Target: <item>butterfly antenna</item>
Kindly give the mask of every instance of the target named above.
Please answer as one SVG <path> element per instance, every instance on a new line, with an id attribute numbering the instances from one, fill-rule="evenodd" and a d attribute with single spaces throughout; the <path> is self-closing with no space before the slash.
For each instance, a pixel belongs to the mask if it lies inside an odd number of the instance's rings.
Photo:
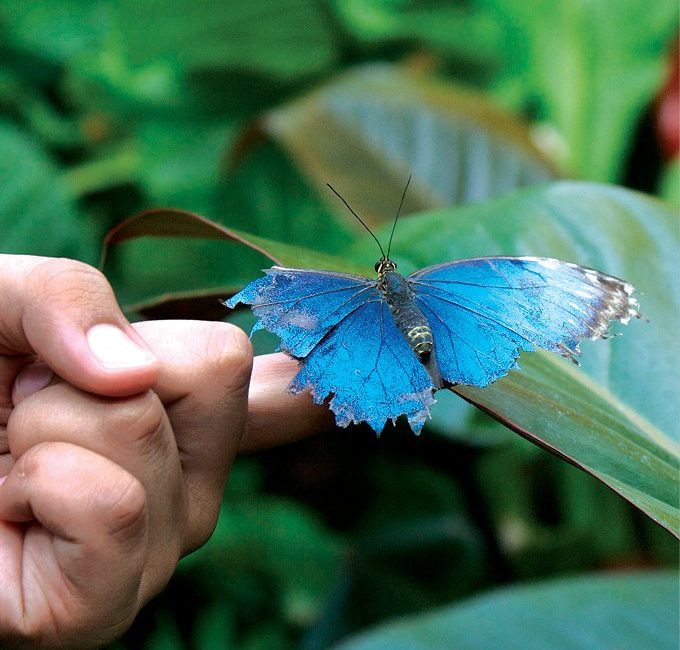
<path id="1" fill-rule="evenodd" d="M 376 242 L 381 252 L 383 258 L 388 259 L 378 239 L 367 225 L 357 214 L 351 207 L 348 203 L 328 182 L 327 185 L 330 189 L 344 204 L 347 208 L 363 226 L 373 238 Z"/>
<path id="2" fill-rule="evenodd" d="M 388 244 L 387 255 L 388 260 L 389 256 L 391 247 L 392 238 L 395 231 L 396 225 L 398 219 L 403 206 L 404 201 L 406 193 L 411 182 L 412 174 L 409 174 L 409 176 L 402 194 L 400 204 L 396 215 L 393 224 Z"/>

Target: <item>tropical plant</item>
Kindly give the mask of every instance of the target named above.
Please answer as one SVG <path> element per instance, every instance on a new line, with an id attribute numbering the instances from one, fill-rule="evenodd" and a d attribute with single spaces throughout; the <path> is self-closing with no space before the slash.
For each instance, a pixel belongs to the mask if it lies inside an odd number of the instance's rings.
<path id="1" fill-rule="evenodd" d="M 678 617 L 677 557 L 679 464 L 680 314 L 677 148 L 654 145 L 652 124 L 678 25 L 676 2 L 470 0 L 463 2 L 369 0 L 226 0 L 0 2 L 0 219 L 3 251 L 74 257 L 102 267 L 129 315 L 227 318 L 247 329 L 253 320 L 246 312 L 227 313 L 218 301 L 250 281 L 272 262 L 372 274 L 376 246 L 324 185 L 330 181 L 384 240 L 409 172 L 413 178 L 391 250 L 405 272 L 440 261 L 480 255 L 539 255 L 571 260 L 624 278 L 637 286 L 646 322 L 633 322 L 612 340 L 586 345 L 579 369 L 548 353 L 524 354 L 520 369 L 486 389 L 441 390 L 426 431 L 418 438 L 398 426 L 379 437 L 358 426 L 238 460 L 230 477 L 218 528 L 207 546 L 185 559 L 167 590 L 143 612 L 119 648 L 320 648 L 531 647 L 677 647 Z M 264 334 L 253 339 L 258 352 L 271 351 L 276 343 Z"/>

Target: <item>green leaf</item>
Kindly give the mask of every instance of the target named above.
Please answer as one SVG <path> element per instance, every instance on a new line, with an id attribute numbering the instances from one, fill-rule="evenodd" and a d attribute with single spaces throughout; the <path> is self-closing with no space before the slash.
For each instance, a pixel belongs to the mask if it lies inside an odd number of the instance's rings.
<path id="1" fill-rule="evenodd" d="M 83 146 L 86 141 L 84 130 L 79 122 L 71 116 L 67 116 L 53 106 L 26 77 L 31 76 L 25 73 L 20 75 L 16 70 L 0 64 L 0 106 L 4 114 L 13 116 L 18 120 L 25 124 L 37 139 L 51 146 Z"/>
<path id="2" fill-rule="evenodd" d="M 0 219 L 2 234 L 0 252 L 55 256 L 66 256 L 90 262 L 96 261 L 101 235 L 100 227 L 80 214 L 59 170 L 35 141 L 16 127 L 0 122 Z"/>
<path id="3" fill-rule="evenodd" d="M 665 75 L 666 56 L 678 28 L 678 4 L 673 0 L 660 0 L 652 4 L 631 0 L 538 0 L 529 3 L 523 0 L 482 0 L 482 4 L 494 10 L 506 34 L 500 45 L 506 65 L 499 76 L 501 93 L 511 84 L 520 89 L 524 102 L 538 108 L 541 117 L 556 127 L 566 146 L 566 168 L 573 174 L 600 181 L 618 181 L 635 126 L 646 105 L 651 102 Z"/>
<path id="4" fill-rule="evenodd" d="M 409 432 L 385 431 L 386 442 L 373 460 L 370 454 L 360 462 L 370 464 L 361 473 L 370 476 L 371 489 L 364 502 L 360 519 L 351 540 L 351 561 L 347 568 L 349 588 L 344 610 L 349 613 L 359 606 L 361 621 L 379 621 L 398 612 L 408 612 L 442 603 L 469 593 L 484 583 L 489 567 L 487 540 L 473 522 L 474 516 L 467 513 L 466 496 L 460 491 L 455 470 L 442 461 L 439 469 L 433 469 L 432 458 L 425 462 L 417 456 L 426 440 L 414 442 Z M 402 436 L 407 436 L 405 449 L 412 449 L 415 455 L 405 452 L 401 458 L 390 457 L 388 448 Z M 451 447 L 445 443 L 440 451 Z M 437 571 L 433 573 L 432 566 L 436 563 Z"/>
<path id="5" fill-rule="evenodd" d="M 650 519 L 642 531 L 640 520 L 629 504 L 597 479 L 584 473 L 556 456 L 545 455 L 535 445 L 515 436 L 514 444 L 486 452 L 473 467 L 480 487 L 491 512 L 499 544 L 511 567 L 512 574 L 524 579 L 580 571 L 587 567 L 623 564 L 638 556 L 641 538 L 647 540 L 650 532 L 675 555 L 677 541 Z"/>
<path id="6" fill-rule="evenodd" d="M 481 97 L 456 87 L 424 79 L 403 68 L 385 65 L 368 65 L 350 71 L 325 87 L 269 113 L 264 117 L 263 128 L 287 150 L 299 168 L 340 213 L 345 212 L 324 186 L 330 181 L 370 225 L 393 217 L 408 174 L 413 173 L 413 180 L 405 200 L 403 214 L 454 204 L 478 201 L 501 195 L 516 188 L 548 180 L 552 175 L 550 165 L 537 148 L 528 129 L 516 119 L 494 107 Z"/>
<path id="7" fill-rule="evenodd" d="M 549 648 L 581 650 L 588 647 L 617 650 L 649 648 L 674 650 L 678 645 L 677 615 L 679 603 L 677 575 L 673 572 L 584 577 L 551 581 L 539 584 L 502 589 L 432 613 L 404 619 L 351 638 L 336 646 L 337 650 L 428 650 L 462 648 L 466 650 L 496 648 L 529 650 Z"/>
<path id="8" fill-rule="evenodd" d="M 213 120 L 163 119 L 144 120 L 135 128 L 139 152 L 139 180 L 151 205 L 167 205 L 197 212 L 213 212 L 218 205 L 217 192 L 223 173 L 221 169 L 225 151 L 233 136 L 234 126 Z"/>
<path id="9" fill-rule="evenodd" d="M 313 236 L 315 250 L 332 253 L 342 253 L 353 241 L 354 223 L 350 228 L 340 219 L 319 200 L 319 196 L 308 184 L 281 149 L 272 142 L 266 142 L 251 153 L 241 165 L 232 159 L 234 171 L 230 173 L 222 189 L 221 214 L 227 215 L 230 225 L 273 240 L 281 240 L 290 244 L 306 246 Z M 257 131 L 246 133 L 232 150 L 235 154 L 241 149 L 247 149 L 247 137 L 257 137 Z M 333 196 L 325 185 L 321 195 L 326 198 Z"/>
<path id="10" fill-rule="evenodd" d="M 69 102 L 121 120 L 124 128 L 126 115 L 138 116 L 139 107 L 206 114 L 211 112 L 234 113 L 235 109 L 262 108 L 265 102 L 276 98 L 294 82 L 311 78 L 330 68 L 338 58 L 336 37 L 324 11 L 315 0 L 256 0 L 246 3 L 235 0 L 170 0 L 86 2 L 67 0 L 58 6 L 45 0 L 27 3 L 4 3 L 0 8 L 0 34 L 3 44 L 21 56 L 28 54 L 42 64 L 34 67 L 40 70 L 46 62 L 65 66 L 68 73 L 64 80 Z"/>
<path id="11" fill-rule="evenodd" d="M 548 186 L 521 192 L 493 202 L 450 210 L 445 210 L 402 220 L 397 229 L 392 248 L 402 271 L 407 273 L 431 264 L 448 260 L 489 255 L 528 255 L 547 256 L 574 262 L 626 279 L 638 289 L 642 311 L 650 323 L 635 322 L 620 330 L 623 336 L 610 341 L 584 342 L 582 368 L 593 380 L 669 436 L 680 439 L 677 423 L 680 419 L 680 405 L 676 397 L 680 392 L 680 341 L 675 334 L 680 317 L 680 286 L 676 271 L 680 263 L 676 215 L 668 205 L 643 195 L 620 188 L 579 182 L 562 182 Z M 354 258 L 373 255 L 371 242 L 364 242 L 351 252 Z"/>
<path id="12" fill-rule="evenodd" d="M 600 386 L 589 380 L 586 376 L 548 353 L 541 352 L 522 356 L 520 363 L 522 370 L 512 373 L 486 389 L 457 386 L 455 391 L 529 439 L 581 467 L 601 480 L 642 510 L 665 528 L 680 536 L 680 517 L 678 496 L 680 464 L 680 447 L 663 433 Z"/>
<path id="13" fill-rule="evenodd" d="M 678 535 L 678 453 L 677 436 L 680 353 L 680 342 L 674 332 L 680 319 L 680 287 L 678 283 L 679 247 L 675 214 L 666 204 L 620 188 L 584 183 L 563 182 L 486 203 L 402 219 L 393 242 L 394 256 L 404 273 L 444 260 L 495 254 L 542 255 L 577 262 L 627 279 L 639 289 L 648 323 L 635 322 L 623 330 L 624 337 L 584 344 L 583 366 L 578 371 L 557 356 L 545 353 L 523 354 L 520 369 L 485 389 L 458 387 L 456 391 L 507 425 L 593 474 L 665 527 Z M 169 222 L 167 211 L 129 221 L 109 237 L 110 243 L 156 230 L 155 234 L 229 238 L 266 248 L 284 265 L 356 272 L 351 260 L 375 260 L 374 242 L 364 240 L 341 258 L 234 233 L 192 216 Z M 465 427 L 465 414 L 437 412 L 437 422 L 452 420 L 448 426 Z M 242 268 L 222 265 L 222 283 L 241 277 Z M 180 266 L 177 271 L 191 277 L 192 266 Z M 388 228 L 378 235 L 388 236 Z"/>
<path id="14" fill-rule="evenodd" d="M 623 189 L 579 183 L 561 183 L 494 202 L 403 220 L 394 239 L 393 250 L 407 272 L 443 260 L 494 254 L 541 255 L 574 261 L 627 279 L 638 288 L 648 324 L 632 323 L 617 340 L 590 342 L 584 347 L 583 366 L 577 371 L 557 356 L 544 353 L 522 355 L 521 368 L 483 391 L 460 386 L 456 391 L 512 428 L 559 453 L 595 475 L 677 535 L 680 531 L 678 516 L 678 440 L 680 343 L 674 333 L 680 318 L 680 290 L 676 270 L 679 264 L 678 235 L 674 212 L 664 204 Z"/>
<path id="15" fill-rule="evenodd" d="M 57 4 L 48 0 L 31 0 L 31 2 L 4 2 L 0 8 L 0 28 L 6 25 L 12 28 L 3 30 L 3 45 L 26 51 L 53 63 L 64 63 L 83 52 L 100 47 L 105 40 L 106 33 L 110 26 L 111 6 L 107 7 L 102 3 L 77 0 L 65 0 Z"/>

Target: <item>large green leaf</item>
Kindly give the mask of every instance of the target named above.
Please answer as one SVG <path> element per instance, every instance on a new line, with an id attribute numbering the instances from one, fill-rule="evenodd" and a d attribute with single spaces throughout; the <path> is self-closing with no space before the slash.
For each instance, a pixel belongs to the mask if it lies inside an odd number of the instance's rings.
<path id="1" fill-rule="evenodd" d="M 325 196 L 325 185 L 329 180 L 370 224 L 392 217 L 407 176 L 412 172 L 413 178 L 404 206 L 404 214 L 448 205 L 478 201 L 501 195 L 516 188 L 547 180 L 553 175 L 548 162 L 539 152 L 527 127 L 479 96 L 457 87 L 428 80 L 397 66 L 369 65 L 355 69 L 308 95 L 267 114 L 262 121 L 262 128 L 284 146 L 298 166 Z"/>
<path id="2" fill-rule="evenodd" d="M 542 352 L 534 355 L 524 355 L 521 360 L 522 372 L 514 372 L 484 390 L 467 387 L 455 387 L 455 391 L 523 435 L 588 471 L 641 509 L 661 525 L 680 537 L 680 516 L 678 495 L 680 467 L 680 446 L 605 389 L 554 356 Z"/>
<path id="3" fill-rule="evenodd" d="M 552 449 L 591 472 L 676 534 L 680 531 L 678 516 L 678 431 L 680 380 L 680 343 L 674 333 L 680 314 L 680 288 L 676 272 L 679 262 L 677 223 L 673 211 L 666 205 L 623 189 L 580 183 L 562 183 L 490 203 L 403 220 L 392 245 L 396 255 L 402 254 L 402 267 L 409 271 L 441 260 L 492 254 L 546 255 L 581 263 L 630 280 L 639 290 L 648 324 L 632 323 L 617 340 L 584 344 L 583 367 L 577 371 L 555 356 L 542 353 L 523 355 L 519 363 L 523 368 L 482 391 L 461 387 L 456 391 L 524 435 Z M 447 418 L 447 413 L 436 412 L 435 418 Z"/>
<path id="4" fill-rule="evenodd" d="M 213 213 L 217 206 L 217 190 L 219 186 L 223 155 L 232 138 L 234 127 L 220 120 L 156 119 L 143 121 L 137 125 L 135 139 L 138 144 L 139 156 L 139 180 L 151 205 L 168 205 L 197 212 Z"/>
<path id="5" fill-rule="evenodd" d="M 679 595 L 677 575 L 673 573 L 643 573 L 615 576 L 603 575 L 557 580 L 540 584 L 508 588 L 477 597 L 449 608 L 395 622 L 346 640 L 335 647 L 339 650 L 430 650 L 459 648 L 468 650 L 496 648 L 529 650 L 551 648 L 563 650 L 581 650 L 585 648 L 632 650 L 647 648 L 674 650 L 679 646 L 678 619 Z"/>
<path id="6" fill-rule="evenodd" d="M 588 476 L 560 458 L 543 453 L 539 448 L 515 436 L 514 444 L 500 446 L 483 454 L 475 464 L 474 471 L 492 514 L 498 541 L 511 566 L 512 574 L 527 579 L 546 575 L 546 569 L 552 574 L 564 574 L 592 567 L 615 564 L 638 556 L 641 540 L 656 539 L 663 545 L 666 563 L 673 567 L 677 551 L 677 541 L 651 519 L 643 522 L 634 514 L 628 503 L 594 477 Z M 663 562 L 661 553 L 658 561 Z"/>
<path id="7" fill-rule="evenodd" d="M 232 114 L 255 107 L 259 110 L 293 83 L 317 75 L 332 66 L 337 56 L 337 43 L 326 14 L 315 0 L 255 0 L 245 3 L 234 0 L 171 0 L 84 2 L 69 0 L 56 5 L 48 0 L 37 0 L 27 3 L 0 3 L 0 34 L 3 45 L 20 58 L 27 56 L 41 65 L 27 66 L 29 74 L 44 73 L 45 62 L 66 67 L 67 74 L 62 85 L 68 96 L 67 104 L 99 112 L 116 121 L 120 119 L 124 128 L 126 115 L 139 115 L 139 108 L 187 113 L 202 114 L 219 111 Z"/>
<path id="8" fill-rule="evenodd" d="M 220 215 L 224 215 L 230 225 L 270 239 L 306 246 L 312 236 L 316 250 L 333 253 L 339 253 L 347 249 L 353 240 L 354 224 L 350 228 L 321 202 L 316 192 L 312 189 L 282 150 L 273 142 L 266 142 L 250 154 L 242 164 L 236 164 L 222 187 Z M 248 135 L 253 136 L 256 132 L 247 133 L 232 150 L 248 149 Z M 324 185 L 322 196 L 327 198 L 334 197 Z M 337 208 L 340 202 L 335 201 L 333 207 Z"/>
<path id="9" fill-rule="evenodd" d="M 586 183 L 564 182 L 533 190 L 529 190 L 497 201 L 405 219 L 398 226 L 392 248 L 405 273 L 444 260 L 487 255 L 538 255 L 573 261 L 625 279 L 638 288 L 642 311 L 650 323 L 634 322 L 624 330 L 622 339 L 584 343 L 581 369 L 595 382 L 668 435 L 679 440 L 680 405 L 676 398 L 680 391 L 680 341 L 675 334 L 680 317 L 680 285 L 676 271 L 680 262 L 676 215 L 670 206 L 640 194 L 619 188 Z M 369 241 L 353 252 L 356 257 L 373 255 Z"/>
<path id="10" fill-rule="evenodd" d="M 263 72 L 286 77 L 317 72 L 326 68 L 335 59 L 335 42 L 323 13 L 314 0 L 258 0 L 247 3 L 213 0 L 148 0 L 142 3 L 129 0 L 110 0 L 106 2 L 84 2 L 69 0 L 56 5 L 48 0 L 33 0 L 29 3 L 1 3 L 0 20 L 12 28 L 4 30 L 6 44 L 53 62 L 66 63 L 94 51 L 101 51 L 100 61 L 112 72 L 119 54 L 128 66 L 145 66 L 156 60 L 178 65 L 186 72 L 213 68 L 232 68 Z"/>
<path id="11" fill-rule="evenodd" d="M 572 173 L 594 180 L 615 181 L 619 179 L 634 129 L 644 109 L 653 99 L 664 77 L 666 56 L 678 28 L 678 4 L 673 0 L 646 3 L 635 0 L 534 0 L 480 0 L 480 4 L 494 10 L 505 33 L 500 45 L 505 65 L 499 77 L 499 92 L 507 92 L 511 84 L 515 89 L 511 93 L 522 95 L 524 103 L 533 106 L 541 118 L 555 126 L 565 143 L 566 165 Z"/>
<path id="12" fill-rule="evenodd" d="M 28 52 L 52 63 L 63 63 L 89 49 L 101 47 L 105 40 L 112 12 L 111 3 L 91 2 L 84 2 L 80 0 L 65 0 L 57 4 L 48 0 L 33 0 L 29 2 L 4 2 L 0 4 L 0 27 L 2 31 L 4 45 L 21 51 Z"/>
<path id="13" fill-rule="evenodd" d="M 634 322 L 623 331 L 624 337 L 584 345 L 584 365 L 578 370 L 556 356 L 545 353 L 524 354 L 520 361 L 524 370 L 514 371 L 487 389 L 456 388 L 460 394 L 512 428 L 590 472 L 677 535 L 680 531 L 678 516 L 678 410 L 680 343 L 674 333 L 680 318 L 680 291 L 676 271 L 678 264 L 678 234 L 673 212 L 667 205 L 621 188 L 568 182 L 526 191 L 497 201 L 407 218 L 400 223 L 392 246 L 403 272 L 448 259 L 492 254 L 535 254 L 575 261 L 625 278 L 638 287 L 649 323 Z M 156 213 L 156 217 L 129 221 L 112 236 L 111 242 L 151 234 L 190 237 L 219 237 L 243 241 L 244 237 L 204 221 L 168 220 L 173 214 Z M 351 260 L 374 260 L 373 242 L 361 242 L 345 258 L 316 254 L 306 249 L 245 237 L 251 243 L 267 249 L 283 265 L 352 270 Z M 434 409 L 436 423 L 454 420 L 464 427 L 465 414 L 450 412 L 445 403 Z M 226 291 L 229 278 L 243 278 L 243 268 L 233 262 L 222 266 L 222 288 Z M 191 268 L 179 266 L 177 270 L 191 278 Z M 124 257 L 117 260 L 126 271 Z"/>

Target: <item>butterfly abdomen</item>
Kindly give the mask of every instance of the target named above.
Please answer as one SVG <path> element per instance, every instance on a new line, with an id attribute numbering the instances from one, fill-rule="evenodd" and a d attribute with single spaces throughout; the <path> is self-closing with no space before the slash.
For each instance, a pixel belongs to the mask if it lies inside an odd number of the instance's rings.
<path id="1" fill-rule="evenodd" d="M 390 310 L 398 328 L 409 344 L 413 352 L 423 364 L 427 364 L 433 349 L 433 338 L 430 326 L 425 316 L 414 302 L 412 292 L 406 280 L 399 274 L 393 271 L 388 271 L 383 274 L 379 281 L 379 287 Z"/>
<path id="2" fill-rule="evenodd" d="M 408 309 L 399 309 L 393 312 L 394 317 L 397 325 L 408 341 L 413 351 L 422 362 L 427 362 L 433 349 L 433 339 L 431 330 L 422 313 L 415 313 Z"/>

